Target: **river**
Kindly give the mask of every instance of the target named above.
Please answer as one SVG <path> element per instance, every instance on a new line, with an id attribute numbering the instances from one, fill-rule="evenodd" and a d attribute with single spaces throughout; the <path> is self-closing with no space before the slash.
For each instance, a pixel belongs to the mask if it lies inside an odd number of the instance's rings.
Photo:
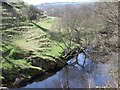
<path id="1" fill-rule="evenodd" d="M 83 68 L 80 66 L 76 64 L 74 65 L 71 64 L 74 62 L 75 62 L 75 58 L 72 59 L 68 61 L 68 65 L 62 69 L 52 76 L 42 81 L 36 82 L 34 82 L 25 86 L 26 87 L 21 87 L 24 88 L 69 88 L 67 87 L 72 88 L 88 88 L 103 87 L 108 86 L 108 85 L 114 88 L 118 86 L 114 85 L 116 84 L 116 82 L 114 78 L 110 75 L 110 71 L 112 67 L 111 66 L 110 64 L 107 64 L 99 62 L 93 62 L 91 59 L 87 58 L 86 57 L 86 62 L 84 68 Z M 81 52 L 78 56 L 78 60 L 79 64 L 81 64 L 82 66 L 84 59 L 84 54 L 82 53 Z"/>

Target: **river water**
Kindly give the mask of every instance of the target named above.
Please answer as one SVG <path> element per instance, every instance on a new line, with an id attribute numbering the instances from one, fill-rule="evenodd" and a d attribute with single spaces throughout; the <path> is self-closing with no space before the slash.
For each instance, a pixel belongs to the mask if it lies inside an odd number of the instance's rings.
<path id="1" fill-rule="evenodd" d="M 104 64 L 100 62 L 94 62 L 88 58 L 86 58 L 86 62 L 84 68 L 83 68 L 80 66 L 76 64 L 74 65 L 71 64 L 74 62 L 75 62 L 75 58 L 72 59 L 68 61 L 68 65 L 62 69 L 52 76 L 42 81 L 36 82 L 31 83 L 33 84 L 29 84 L 26 86 L 22 88 L 67 88 L 65 87 L 74 88 L 89 88 L 102 87 L 110 85 L 110 86 L 114 88 L 118 86 L 115 85 L 116 82 L 114 78 L 110 75 L 110 71 L 112 67 L 111 66 L 110 64 Z M 80 53 L 78 57 L 79 63 L 80 64 L 82 65 L 84 60 L 84 54 L 82 53 Z"/>

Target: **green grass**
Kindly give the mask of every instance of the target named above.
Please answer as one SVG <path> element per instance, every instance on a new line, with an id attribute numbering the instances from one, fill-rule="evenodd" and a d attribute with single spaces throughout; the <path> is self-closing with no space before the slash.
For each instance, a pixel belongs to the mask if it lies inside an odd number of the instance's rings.
<path id="1" fill-rule="evenodd" d="M 35 56 L 39 56 L 46 59 L 53 60 L 54 60 L 54 59 L 48 56 L 45 55 L 50 55 L 55 57 L 59 57 L 61 52 L 63 52 L 62 48 L 55 44 L 58 41 L 51 40 L 50 38 L 50 34 L 46 32 L 40 28 L 37 28 L 34 26 L 31 27 L 33 28 L 26 31 L 21 35 L 23 36 L 18 37 L 14 39 L 13 38 L 13 43 L 18 47 L 24 50 L 29 51 L 34 51 Z M 49 30 L 50 32 L 52 25 L 56 22 L 56 18 L 47 18 L 38 23 L 37 24 L 44 28 Z M 54 31 L 55 30 L 51 31 L 54 32 Z M 61 43 L 62 45 L 64 44 L 62 43 Z"/>
<path id="2" fill-rule="evenodd" d="M 10 70 L 10 74 L 11 73 L 15 73 L 15 75 L 18 75 L 22 73 L 19 73 L 19 70 L 34 69 L 39 71 L 43 71 L 44 70 L 40 67 L 32 66 L 30 62 L 28 62 L 28 60 L 23 57 L 25 56 L 22 56 L 21 60 L 20 58 L 16 56 L 16 52 L 17 53 L 21 55 L 27 54 L 28 52 L 27 51 L 23 51 L 23 50 L 15 46 L 14 46 L 11 44 L 7 42 L 8 43 L 4 42 L 2 44 L 2 49 L 3 53 L 2 57 L 0 57 L 1 60 L 0 67 L 1 68 L 4 70 L 9 70 L 8 72 L 6 71 L 8 74 Z M 4 79 L 5 76 L 0 75 L 0 79 Z"/>
<path id="3" fill-rule="evenodd" d="M 60 46 L 56 45 L 53 45 L 53 46 L 49 48 L 51 49 L 45 52 L 43 52 L 41 56 L 47 59 L 47 58 L 51 60 L 53 60 L 53 58 L 46 56 L 44 55 L 49 55 L 54 57 L 58 57 L 62 54 L 60 53 L 64 51 L 63 50 Z M 61 44 L 63 46 L 64 46 L 63 43 L 58 43 Z M 52 41 L 52 43 L 55 43 L 55 41 Z"/>
<path id="4" fill-rule="evenodd" d="M 6 58 L 9 60 L 3 60 L 0 66 L 2 66 L 2 69 L 6 71 L 4 72 L 8 74 L 2 75 L 0 75 L 0 79 L 5 79 L 3 78 L 7 79 L 5 78 L 11 78 L 12 79 L 14 77 L 18 76 L 23 75 L 23 74 L 27 76 L 34 75 L 34 71 L 33 73 L 29 73 L 28 71 L 28 73 L 24 72 L 25 73 L 20 73 L 19 71 L 23 70 L 23 71 L 27 69 L 29 70 L 33 69 L 39 71 L 45 71 L 40 67 L 32 66 L 30 62 L 29 64 L 26 60 L 22 59 L 17 60 L 9 58 Z"/>
<path id="5" fill-rule="evenodd" d="M 63 50 L 61 47 L 53 45 L 55 46 L 51 47 L 51 51 L 46 52 L 46 53 L 54 56 L 55 57 L 61 56 L 60 55 L 60 53 L 64 51 Z"/>
<path id="6" fill-rule="evenodd" d="M 15 40 L 14 43 L 15 45 L 21 48 L 21 49 L 34 51 L 38 49 L 39 45 L 38 45 L 37 41 L 32 41 L 26 42 L 26 39 L 22 38 L 24 39 Z"/>
<path id="7" fill-rule="evenodd" d="M 19 49 L 15 47 L 13 47 L 9 45 L 5 47 L 7 47 L 7 49 L 2 50 L 4 51 L 3 56 L 4 57 L 1 57 L 2 60 L 0 64 L 0 68 L 6 69 L 19 68 L 23 69 L 28 68 L 35 68 L 41 70 L 43 70 L 39 67 L 34 67 L 30 64 L 32 63 L 28 63 L 26 58 L 25 60 L 23 56 L 23 59 L 19 59 L 19 57 L 17 57 L 13 54 L 17 53 L 21 54 L 22 53 L 26 54 L 27 52 L 22 51 Z M 5 48 L 4 46 L 3 48 Z"/>
<path id="8" fill-rule="evenodd" d="M 6 60 L 4 59 L 1 64 L 2 68 L 5 69 L 10 69 L 17 68 L 22 69 L 26 69 L 29 68 L 27 69 L 31 68 L 39 70 L 42 70 L 42 68 L 40 67 L 33 66 L 25 60 L 23 59 L 15 60 L 10 58 L 6 58 L 9 60 Z"/>
<path id="9" fill-rule="evenodd" d="M 37 23 L 39 25 L 43 27 L 44 28 L 51 30 L 52 26 L 55 25 L 57 19 L 54 17 L 49 17 L 45 19 L 44 19 L 41 21 Z"/>
<path id="10" fill-rule="evenodd" d="M 4 77 L 0 75 L 0 80 L 4 79 Z"/>

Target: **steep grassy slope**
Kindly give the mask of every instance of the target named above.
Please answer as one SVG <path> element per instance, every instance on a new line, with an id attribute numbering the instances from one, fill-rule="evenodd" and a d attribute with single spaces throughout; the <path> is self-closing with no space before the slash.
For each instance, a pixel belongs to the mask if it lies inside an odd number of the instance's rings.
<path id="1" fill-rule="evenodd" d="M 45 31 L 42 29 L 35 26 L 32 26 L 31 29 L 28 30 L 23 33 L 22 36 L 15 38 L 13 41 L 14 44 L 22 49 L 29 51 L 33 51 L 35 55 L 40 57 L 52 60 L 55 60 L 52 58 L 48 56 L 50 56 L 57 57 L 55 58 L 59 57 L 61 52 L 63 52 L 62 48 L 61 48 L 55 44 L 57 42 L 53 40 L 52 41 L 50 34 L 48 33 L 49 32 L 51 27 L 53 23 L 54 25 L 54 22 L 55 24 L 54 19 L 50 18 L 48 19 L 46 19 L 39 23 L 37 24 L 40 25 L 42 27 L 48 28 L 46 29 L 49 31 L 47 32 Z M 63 45 L 62 42 L 61 45 Z"/>
<path id="2" fill-rule="evenodd" d="M 2 75 L 0 75 L 0 79 L 4 80 L 3 81 L 4 86 L 9 86 L 9 83 L 11 86 L 15 86 L 13 85 L 16 84 L 16 80 L 19 79 L 19 82 L 26 80 L 28 80 L 35 76 L 37 74 L 42 74 L 50 70 L 51 69 L 56 69 L 61 67 L 64 65 L 58 58 L 60 56 L 60 52 L 62 52 L 61 48 L 57 46 L 53 45 L 55 41 L 51 40 L 50 37 L 49 33 L 47 33 L 44 28 L 40 27 L 42 28 L 37 27 L 34 23 L 30 22 L 24 15 L 22 11 L 24 9 L 29 6 L 27 6 L 23 3 L 2 2 L 2 10 L 3 8 L 2 17 L 2 23 L 1 27 L 3 31 L 2 32 L 3 39 L 2 42 L 3 42 L 0 48 L 0 52 L 2 53 L 2 56 L 0 57 L 2 60 L 0 64 L 0 68 L 2 69 Z M 48 28 L 46 30 L 49 31 Z"/>

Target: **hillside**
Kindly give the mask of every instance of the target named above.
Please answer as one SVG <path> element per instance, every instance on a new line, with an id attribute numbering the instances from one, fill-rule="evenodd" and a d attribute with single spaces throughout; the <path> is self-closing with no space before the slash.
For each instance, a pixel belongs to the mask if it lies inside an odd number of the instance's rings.
<path id="1" fill-rule="evenodd" d="M 53 69 L 57 69 L 56 70 L 64 66 L 64 60 L 63 63 L 62 63 L 59 58 L 60 54 L 62 51 L 60 47 L 59 46 L 55 46 L 51 43 L 55 43 L 55 41 L 51 40 L 50 37 L 49 33 L 46 32 L 44 28 L 41 27 L 43 26 L 38 27 L 37 25 L 27 18 L 27 13 L 25 14 L 23 14 L 25 9 L 26 11 L 29 7 L 30 6 L 22 2 L 18 3 L 8 2 L 2 2 L 2 11 L 3 9 L 2 16 L 2 24 L 1 26 L 3 31 L 2 32 L 2 39 L 3 37 L 1 50 L 2 54 L 2 61 L 1 66 L 2 70 L 2 74 L 0 77 L 1 78 L 3 82 L 3 86 L 11 87 L 15 86 L 16 88 L 18 84 L 16 80 L 18 79 L 19 80 L 19 84 L 23 82 L 25 82 L 25 83 L 33 78 L 37 75 L 45 75 L 45 73 Z M 42 23 L 48 25 L 49 26 L 46 30 L 50 28 L 50 25 L 54 20 L 51 19 L 45 20 L 43 19 Z M 50 20 L 50 22 L 49 24 L 47 21 Z M 43 14 L 41 14 L 42 16 L 43 18 Z M 55 50 L 58 49 L 58 51 Z M 59 61 L 59 65 L 58 63 Z"/>
<path id="2" fill-rule="evenodd" d="M 2 84 L 0 86 L 5 87 L 12 88 L 16 87 L 18 88 L 26 86 L 26 85 L 36 81 L 41 81 L 54 74 L 63 68 L 63 71 L 65 68 L 65 73 L 68 74 L 66 67 L 72 68 L 76 71 L 78 71 L 78 68 L 76 68 L 76 65 L 81 67 L 84 72 L 86 68 L 85 64 L 87 59 L 91 60 L 92 64 L 96 64 L 101 63 L 100 65 L 105 64 L 113 65 L 111 68 L 111 73 L 115 80 L 119 79 L 116 74 L 118 73 L 117 64 L 118 58 L 117 60 L 119 46 L 118 45 L 118 27 L 119 29 L 118 8 L 117 3 L 113 2 L 114 3 L 103 3 L 105 2 L 97 3 L 86 3 L 82 4 L 74 2 L 69 3 L 67 2 L 57 3 L 59 2 L 53 3 L 45 3 L 35 6 L 26 4 L 26 3 L 21 1 L 19 2 L 13 1 L 15 2 L 10 2 L 10 0 L 0 2 L 0 9 L 2 13 L 2 17 L 0 18 L 2 22 L 0 25 L 1 30 L 0 31 L 2 35 L 2 43 L 0 47 L 0 53 L 2 53 L 1 57 L 0 69 L 2 70 L 2 74 L 0 76 L 0 80 L 2 80 Z M 80 54 L 83 54 L 82 60 L 84 59 L 83 65 L 78 62 L 82 59 L 80 59 L 78 58 Z M 74 60 L 73 64 L 68 65 L 68 61 Z M 68 77 L 65 77 L 68 81 L 65 81 L 65 84 L 68 84 L 69 82 Z M 65 88 L 68 87 L 69 89 L 69 85 L 66 85 Z M 80 78 L 74 77 L 78 79 Z M 83 73 L 79 74 L 82 75 Z M 80 75 L 76 74 L 78 76 Z"/>

